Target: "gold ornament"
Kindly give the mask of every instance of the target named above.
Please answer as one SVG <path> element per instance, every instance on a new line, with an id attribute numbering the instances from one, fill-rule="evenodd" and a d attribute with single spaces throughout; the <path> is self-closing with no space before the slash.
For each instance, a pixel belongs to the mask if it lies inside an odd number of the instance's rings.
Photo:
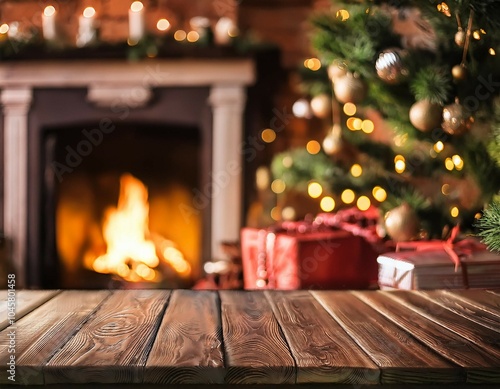
<path id="1" fill-rule="evenodd" d="M 455 103 L 448 105 L 444 107 L 443 112 L 442 119 L 443 117 L 442 127 L 444 131 L 451 135 L 461 135 L 470 129 L 474 121 L 472 116 L 465 107 L 463 107 L 460 103 L 456 102 Z"/>
<path id="2" fill-rule="evenodd" d="M 324 93 L 312 98 L 310 103 L 311 109 L 314 115 L 322 119 L 329 117 L 332 108 L 332 104 L 331 97 Z"/>
<path id="3" fill-rule="evenodd" d="M 466 79 L 468 75 L 468 72 L 465 66 L 460 64 L 461 65 L 455 65 L 452 69 L 452 75 L 455 81 L 462 81 Z"/>
<path id="4" fill-rule="evenodd" d="M 367 90 L 367 87 L 364 81 L 362 80 L 356 75 L 352 73 L 348 72 L 345 76 L 338 78 L 334 83 L 333 87 L 335 96 L 340 103 L 352 103 L 356 104 L 361 102 L 365 98 Z"/>
<path id="5" fill-rule="evenodd" d="M 393 240 L 397 242 L 410 240 L 415 238 L 418 234 L 420 226 L 420 222 L 416 213 L 407 203 L 403 203 L 403 204 L 391 210 L 386 213 L 384 223 L 386 231 Z"/>
<path id="6" fill-rule="evenodd" d="M 330 80 L 334 82 L 339 78 L 344 77 L 347 73 L 346 66 L 338 60 L 334 60 L 328 67 L 328 68 L 327 72 Z"/>
<path id="7" fill-rule="evenodd" d="M 343 147 L 342 130 L 339 124 L 334 124 L 322 142 L 322 146 L 325 153 L 332 156 L 337 154 L 341 151 Z"/>
<path id="8" fill-rule="evenodd" d="M 415 102 L 410 109 L 409 114 L 410 121 L 414 127 L 421 131 L 426 132 L 434 129 L 440 126 L 441 122 L 443 108 L 439 104 L 433 103 L 426 99 Z"/>
<path id="9" fill-rule="evenodd" d="M 392 48 L 383 51 L 380 53 L 375 65 L 377 73 L 380 79 L 390 84 L 396 84 L 400 82 L 408 76 L 409 72 L 404 62 L 406 54 L 404 50 L 397 48 Z"/>
<path id="10" fill-rule="evenodd" d="M 455 42 L 459 47 L 463 47 L 465 43 L 466 38 L 466 34 L 464 30 L 461 28 L 460 27 L 455 35 Z"/>

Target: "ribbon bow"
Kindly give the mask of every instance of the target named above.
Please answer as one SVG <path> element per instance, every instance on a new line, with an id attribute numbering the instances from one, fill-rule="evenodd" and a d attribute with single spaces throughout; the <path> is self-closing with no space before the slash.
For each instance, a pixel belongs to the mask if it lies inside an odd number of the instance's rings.
<path id="1" fill-rule="evenodd" d="M 416 251 L 433 251 L 444 250 L 448 255 L 455 266 L 455 273 L 461 264 L 460 255 L 471 255 L 473 251 L 478 251 L 486 249 L 486 245 L 483 244 L 474 239 L 469 238 L 456 242 L 457 237 L 460 231 L 459 224 L 452 229 L 449 239 L 445 240 L 446 241 L 438 240 L 425 241 L 401 242 L 397 243 L 396 247 L 396 251 L 400 251 L 402 249 L 412 249 Z"/>

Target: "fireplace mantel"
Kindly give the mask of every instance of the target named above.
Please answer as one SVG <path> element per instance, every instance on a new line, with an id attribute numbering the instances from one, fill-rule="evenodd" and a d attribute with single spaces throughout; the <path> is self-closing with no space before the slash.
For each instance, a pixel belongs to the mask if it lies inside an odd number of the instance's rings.
<path id="1" fill-rule="evenodd" d="M 134 62 L 116 60 L 42 61 L 11 62 L 0 65 L 0 101 L 3 107 L 4 159 L 4 200 L 3 204 L 4 232 L 13 242 L 12 259 L 18 275 L 18 286 L 24 286 L 23 271 L 26 265 L 28 225 L 27 210 L 28 178 L 27 160 L 28 156 L 28 122 L 33 90 L 39 88 L 87 88 L 87 103 L 110 109 L 118 103 L 132 109 L 146 105 L 152 95 L 152 89 L 164 87 L 210 87 L 209 103 L 212 109 L 212 178 L 223 172 L 230 178 L 222 184 L 212 183 L 211 210 L 211 258 L 224 258 L 219 242 L 238 240 L 241 223 L 241 181 L 242 163 L 241 150 L 243 127 L 243 114 L 246 98 L 246 87 L 256 81 L 253 61 L 249 59 L 152 59 Z"/>

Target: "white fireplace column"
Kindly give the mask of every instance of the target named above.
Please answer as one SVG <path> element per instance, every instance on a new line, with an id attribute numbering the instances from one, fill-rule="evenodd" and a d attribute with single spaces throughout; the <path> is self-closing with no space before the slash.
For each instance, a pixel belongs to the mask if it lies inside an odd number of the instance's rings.
<path id="1" fill-rule="evenodd" d="M 212 259 L 222 259 L 224 254 L 221 248 L 221 241 L 235 241 L 239 240 L 241 221 L 242 171 L 242 152 L 243 112 L 246 99 L 246 91 L 244 86 L 219 84 L 211 87 L 209 101 L 212 106 L 213 117 L 212 140 L 212 168 L 210 173 L 211 181 L 211 249 Z"/>
<path id="2" fill-rule="evenodd" d="M 12 240 L 12 250 L 11 257 L 16 273 L 16 286 L 20 287 L 26 284 L 24 269 L 27 245 L 27 215 L 28 157 L 28 146 L 27 142 L 28 126 L 27 117 L 32 98 L 32 90 L 28 88 L 11 88 L 2 90 L 0 100 L 3 107 L 4 123 L 3 127 L 4 137 L 4 231 L 6 236 Z"/>

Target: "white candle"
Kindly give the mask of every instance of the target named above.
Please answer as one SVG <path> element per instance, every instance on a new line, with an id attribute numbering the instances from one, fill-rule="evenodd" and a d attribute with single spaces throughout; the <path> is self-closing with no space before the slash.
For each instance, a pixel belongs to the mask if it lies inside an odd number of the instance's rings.
<path id="1" fill-rule="evenodd" d="M 77 40 L 77 46 L 81 47 L 87 45 L 95 39 L 95 22 L 94 17 L 96 13 L 94 7 L 86 7 L 83 13 L 79 18 L 79 28 Z"/>
<path id="2" fill-rule="evenodd" d="M 42 22 L 43 36 L 45 40 L 55 40 L 57 36 L 55 18 L 56 20 L 56 11 L 53 6 L 49 5 L 44 10 L 42 14 Z"/>
<path id="3" fill-rule="evenodd" d="M 143 38 L 144 32 L 144 26 L 145 28 L 144 19 L 144 8 L 143 4 L 139 1 L 134 1 L 131 5 L 129 12 L 129 40 L 133 42 L 137 42 Z"/>

